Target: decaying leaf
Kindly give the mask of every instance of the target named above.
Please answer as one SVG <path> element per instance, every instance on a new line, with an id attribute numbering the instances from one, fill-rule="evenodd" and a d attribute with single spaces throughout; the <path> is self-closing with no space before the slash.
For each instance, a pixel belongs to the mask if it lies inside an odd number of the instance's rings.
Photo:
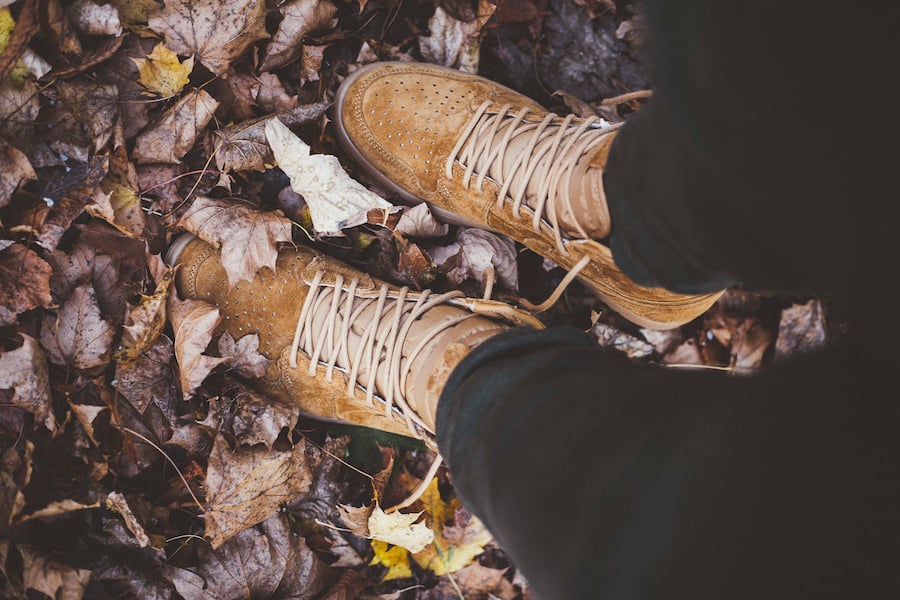
<path id="1" fill-rule="evenodd" d="M 56 428 L 55 420 L 51 411 L 51 403 L 49 373 L 44 353 L 35 339 L 23 333 L 19 333 L 23 341 L 21 347 L 0 354 L 0 389 L 13 390 L 12 403 L 34 415 L 36 421 L 44 423 L 52 432 Z"/>
<path id="2" fill-rule="evenodd" d="M 827 330 L 823 308 L 820 301 L 814 299 L 804 304 L 795 304 L 782 311 L 775 348 L 775 360 L 779 362 L 794 356 L 798 356 L 823 349 L 827 341 Z"/>
<path id="3" fill-rule="evenodd" d="M 420 552 L 435 540 L 434 532 L 424 522 L 416 523 L 420 518 L 423 512 L 405 514 L 398 511 L 388 514 L 376 504 L 368 520 L 368 528 L 370 537 L 396 546 L 400 546 L 413 553 Z"/>
<path id="4" fill-rule="evenodd" d="M 277 512 L 281 504 L 292 500 L 310 488 L 312 477 L 306 458 L 302 441 L 289 451 L 270 450 L 259 446 L 249 448 L 243 447 L 232 450 L 223 436 L 219 434 L 210 454 L 206 480 L 208 510 L 205 514 L 207 535 L 213 549 L 218 549 L 229 539 L 246 529 L 266 520 Z"/>
<path id="5" fill-rule="evenodd" d="M 297 600 L 312 600 L 318 597 L 328 584 L 327 567 L 306 544 L 303 537 L 294 533 L 285 514 L 279 512 L 255 528 L 244 530 L 217 549 L 201 544 L 196 552 L 200 563 L 187 569 L 167 567 L 167 571 L 179 594 L 186 600 L 239 600 L 245 598 L 289 598 Z"/>
<path id="6" fill-rule="evenodd" d="M 12 195 L 23 181 L 35 179 L 36 175 L 26 155 L 4 140 L 0 138 L 0 209 L 7 205 Z"/>
<path id="7" fill-rule="evenodd" d="M 424 202 L 413 207 L 404 210 L 396 227 L 395 231 L 411 237 L 440 237 L 446 235 L 449 229 L 448 225 L 443 223 L 439 223 L 434 217 L 428 205 Z"/>
<path id="8" fill-rule="evenodd" d="M 23 578 L 23 583 L 26 590 L 33 590 L 49 597 L 61 600 L 80 600 L 83 596 L 92 572 L 85 569 L 79 569 L 62 564 L 52 559 L 35 548 L 27 545 L 19 545 L 18 550 L 22 555 L 24 567 Z"/>
<path id="9" fill-rule="evenodd" d="M 150 16 L 148 21 L 151 29 L 165 37 L 165 46 L 181 55 L 192 55 L 212 72 L 218 75 L 224 74 L 233 60 L 243 53 L 251 44 L 265 37 L 265 0 L 166 0 L 164 9 Z"/>
<path id="10" fill-rule="evenodd" d="M 182 62 L 176 53 L 166 47 L 163 43 L 158 43 L 145 58 L 132 58 L 141 73 L 138 82 L 151 92 L 163 98 L 168 98 L 177 95 L 188 83 L 194 64 L 194 57 L 190 56 Z"/>
<path id="11" fill-rule="evenodd" d="M 100 211 L 96 214 L 90 213 L 105 220 L 127 236 L 135 238 L 139 237 L 143 234 L 146 224 L 146 219 L 142 208 L 137 174 L 133 165 L 128 159 L 124 146 L 118 146 L 111 155 L 108 175 L 101 182 L 100 187 L 108 203 L 108 212 Z M 92 211 L 90 205 L 87 210 Z"/>
<path id="12" fill-rule="evenodd" d="M 209 122 L 218 106 L 218 102 L 204 90 L 192 90 L 186 94 L 171 108 L 166 111 L 160 120 L 138 135 L 133 152 L 133 159 L 139 163 L 180 163 L 185 154 L 193 147 L 196 140 Z"/>
<path id="13" fill-rule="evenodd" d="M 227 427 L 216 423 L 227 422 L 237 444 L 244 446 L 252 446 L 263 444 L 266 448 L 271 449 L 284 429 L 290 431 L 296 424 L 299 417 L 299 407 L 276 401 L 245 386 L 238 384 L 231 403 L 220 400 L 216 402 L 211 401 L 210 414 L 203 425 L 212 424 L 217 430 L 221 425 L 223 432 Z"/>
<path id="14" fill-rule="evenodd" d="M 740 325 L 734 335 L 731 346 L 732 358 L 732 366 L 739 372 L 752 372 L 760 368 L 765 353 L 773 341 L 774 337 L 772 333 L 761 325 L 757 319 L 753 318 L 744 320 Z"/>
<path id="15" fill-rule="evenodd" d="M 145 548 L 150 546 L 151 542 L 143 527 L 137 519 L 129 506 L 125 497 L 120 492 L 110 492 L 104 502 L 107 508 L 116 512 L 122 517 L 126 526 L 133 535 L 140 546 Z"/>
<path id="16" fill-rule="evenodd" d="M 113 4 L 118 8 L 120 19 L 127 28 L 140 34 L 147 33 L 147 24 L 148 16 L 161 7 L 163 3 L 162 0 L 113 0 Z"/>
<path id="17" fill-rule="evenodd" d="M 119 36 L 123 32 L 117 8 L 114 4 L 98 4 L 90 0 L 76 0 L 67 6 L 67 12 L 74 25 L 82 32 L 89 35 L 100 35 Z"/>
<path id="18" fill-rule="evenodd" d="M 33 137 L 34 123 L 40 110 L 39 89 L 35 82 L 27 81 L 20 85 L 13 82 L 0 80 L 0 134 L 9 140 L 16 140 L 18 144 L 28 144 L 32 143 Z M 29 147 L 21 145 L 21 150 L 27 152 Z"/>
<path id="19" fill-rule="evenodd" d="M 436 587 L 430 591 L 430 600 L 458 600 L 460 591 L 466 600 L 493 600 L 505 597 L 512 598 L 517 596 L 513 587 L 504 577 L 506 570 L 487 567 L 482 565 L 477 562 L 473 562 L 457 572 L 453 573 L 453 582 L 447 577 L 442 578 Z"/>
<path id="20" fill-rule="evenodd" d="M 16 315 L 39 306 L 48 307 L 52 304 L 50 285 L 51 267 L 32 250 L 18 243 L 14 243 L 0 251 L 0 324 L 9 325 L 15 323 Z"/>
<path id="21" fill-rule="evenodd" d="M 336 6 L 329 0 L 290 0 L 279 7 L 283 17 L 277 31 L 268 45 L 265 58 L 260 69 L 265 72 L 285 65 L 299 58 L 303 50 L 303 38 L 311 33 L 319 31 L 327 31 L 333 29 L 337 22 L 334 17 L 337 11 Z"/>
<path id="22" fill-rule="evenodd" d="M 310 155 L 310 147 L 278 120 L 274 119 L 266 123 L 266 136 L 281 169 L 290 177 L 292 190 L 304 197 L 309 207 L 314 226 L 317 232 L 323 235 L 338 235 L 342 229 L 366 222 L 368 210 L 390 208 L 391 204 L 353 179 L 343 170 L 337 157 L 330 155 Z"/>
<path id="23" fill-rule="evenodd" d="M 221 319 L 219 311 L 214 305 L 198 300 L 179 300 L 177 294 L 171 293 L 168 298 L 167 311 L 175 336 L 174 349 L 180 372 L 180 388 L 184 398 L 190 397 L 213 368 L 225 361 L 226 359 L 203 355 L 212 338 L 213 332 Z"/>
<path id="24" fill-rule="evenodd" d="M 174 345 L 167 336 L 161 334 L 151 346 L 140 354 L 133 366 L 127 368 L 117 363 L 115 384 L 117 391 L 142 415 L 149 405 L 155 401 L 166 404 L 174 400 L 176 393 L 172 360 L 174 356 Z"/>
<path id="25" fill-rule="evenodd" d="M 439 5 L 428 25 L 430 36 L 419 36 L 420 50 L 426 61 L 449 67 L 457 67 L 462 72 L 477 73 L 478 69 L 481 29 L 497 9 L 495 5 L 486 0 L 480 0 L 478 4 L 478 16 L 470 22 L 464 22 L 453 17 Z"/>
<path id="26" fill-rule="evenodd" d="M 143 353 L 152 345 L 162 332 L 165 326 L 166 320 L 165 308 L 168 291 L 174 275 L 174 271 L 168 271 L 159 282 L 153 294 L 149 296 L 142 296 L 141 302 L 138 306 L 131 308 L 126 319 L 121 340 L 113 356 L 114 360 L 123 367 L 131 367 Z"/>
<path id="27" fill-rule="evenodd" d="M 251 280 L 263 266 L 275 271 L 278 242 L 291 242 L 291 222 L 281 215 L 280 211 L 270 212 L 261 212 L 252 207 L 238 203 L 199 197 L 193 201 L 187 212 L 181 218 L 178 225 L 221 250 L 221 260 L 231 286 L 242 280 Z"/>
<path id="28" fill-rule="evenodd" d="M 107 156 L 94 156 L 86 163 L 77 163 L 68 167 L 64 176 L 53 181 L 44 201 L 52 205 L 37 234 L 37 241 L 48 250 L 55 250 L 65 232 L 88 205 L 94 202 L 99 184 L 108 172 L 109 160 Z"/>
<path id="29" fill-rule="evenodd" d="M 475 228 L 461 228 L 455 242 L 449 245 L 430 248 L 429 253 L 439 267 L 450 263 L 454 267 L 446 272 L 448 280 L 458 285 L 470 277 L 483 284 L 487 279 L 489 271 L 493 270 L 497 278 L 507 289 L 518 290 L 518 269 L 516 261 L 515 244 L 510 238 Z"/>
<path id="30" fill-rule="evenodd" d="M 59 82 L 55 86 L 60 98 L 78 121 L 85 127 L 93 143 L 93 150 L 97 152 L 106 145 L 110 138 L 118 111 L 119 93 L 118 86 L 111 84 L 102 84 L 91 80 L 78 78 Z"/>
<path id="31" fill-rule="evenodd" d="M 258 378 L 263 376 L 271 361 L 259 353 L 259 338 L 258 334 L 245 335 L 236 341 L 227 330 L 219 339 L 218 346 L 220 355 L 227 358 L 227 364 L 241 376 L 249 378 Z"/>
<path id="32" fill-rule="evenodd" d="M 47 350 L 50 361 L 55 364 L 66 365 L 79 369 L 89 369 L 106 364 L 109 360 L 110 348 L 115 332 L 114 327 L 103 319 L 94 289 L 91 285 L 87 284 L 75 288 L 55 316 L 51 315 L 45 316 L 41 330 L 41 344 Z"/>

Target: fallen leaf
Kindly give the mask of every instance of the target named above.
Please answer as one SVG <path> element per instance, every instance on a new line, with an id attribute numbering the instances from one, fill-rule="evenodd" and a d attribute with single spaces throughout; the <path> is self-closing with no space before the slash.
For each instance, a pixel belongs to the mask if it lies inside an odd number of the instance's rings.
<path id="1" fill-rule="evenodd" d="M 146 548 L 151 546 L 151 542 L 146 532 L 143 527 L 138 521 L 128 504 L 126 499 L 121 493 L 113 491 L 109 493 L 105 501 L 106 508 L 116 512 L 122 517 L 125 524 L 129 531 L 134 535 L 135 539 L 142 548 Z"/>
<path id="2" fill-rule="evenodd" d="M 68 230 L 74 220 L 84 211 L 85 207 L 93 202 L 100 182 L 107 174 L 109 165 L 108 156 L 93 156 L 88 163 L 79 163 L 69 166 L 65 175 L 52 181 L 45 192 L 45 200 L 51 207 L 36 236 L 39 243 L 48 250 L 55 250 L 64 233 Z"/>
<path id="3" fill-rule="evenodd" d="M 75 403 L 70 400 L 66 400 L 70 409 L 84 430 L 88 437 L 95 446 L 100 446 L 94 435 L 93 423 L 102 411 L 108 410 L 108 406 L 95 406 Z"/>
<path id="4" fill-rule="evenodd" d="M 305 143 L 276 118 L 266 123 L 266 136 L 281 169 L 290 177 L 292 190 L 304 197 L 309 207 L 314 226 L 317 232 L 324 235 L 338 235 L 341 229 L 358 225 L 366 221 L 368 211 L 374 208 L 389 208 L 391 204 L 353 179 L 343 170 L 337 157 L 330 155 L 310 155 L 310 146 Z"/>
<path id="5" fill-rule="evenodd" d="M 395 231 L 411 237 L 441 237 L 447 234 L 449 229 L 448 225 L 443 223 L 439 223 L 434 217 L 428 205 L 424 202 L 412 207 L 404 210 L 396 227 Z"/>
<path id="6" fill-rule="evenodd" d="M 497 569 L 484 566 L 475 562 L 454 573 L 452 582 L 448 577 L 444 577 L 429 593 L 429 600 L 458 600 L 460 591 L 466 600 L 493 600 L 492 594 L 504 588 L 506 583 L 511 589 L 511 584 L 505 580 L 504 575 L 507 569 Z"/>
<path id="7" fill-rule="evenodd" d="M 24 343 L 19 348 L 3 352 L 0 356 L 0 389 L 14 390 L 11 403 L 34 415 L 36 421 L 43 423 L 49 430 L 54 431 L 56 426 L 51 407 L 49 372 L 45 356 L 37 340 L 23 333 L 19 333 Z"/>
<path id="8" fill-rule="evenodd" d="M 267 46 L 265 58 L 260 68 L 261 71 L 269 71 L 288 64 L 299 58 L 303 50 L 303 39 L 312 32 L 332 30 L 338 22 L 334 17 L 338 8 L 328 0 L 290 0 L 279 7 L 283 17 L 275 34 Z"/>
<path id="9" fill-rule="evenodd" d="M 214 132 L 213 131 L 214 151 L 217 166 L 222 170 L 234 170 L 238 171 L 249 170 L 264 171 L 275 159 L 266 137 L 266 124 L 275 118 L 275 114 L 239 123 Z M 291 126 L 320 119 L 330 105 L 326 103 L 314 103 L 297 107 L 276 116 L 281 122 Z"/>
<path id="10" fill-rule="evenodd" d="M 736 371 L 745 373 L 757 371 L 761 366 L 765 352 L 773 342 L 774 335 L 762 326 L 756 318 L 744 319 L 737 329 L 733 338 L 731 346 L 732 358 L 732 365 Z"/>
<path id="11" fill-rule="evenodd" d="M 59 309 L 56 316 L 48 315 L 44 317 L 40 338 L 42 346 L 47 350 L 50 361 L 59 365 L 66 365 L 79 369 L 89 369 L 106 364 L 109 360 L 110 348 L 115 332 L 114 328 L 102 318 L 95 291 L 91 285 L 87 284 L 75 288 L 70 296 Z"/>
<path id="12" fill-rule="evenodd" d="M 419 46 L 423 57 L 428 62 L 449 67 L 457 67 L 461 71 L 474 74 L 478 72 L 481 29 L 496 9 L 496 5 L 492 4 L 487 0 L 478 0 L 478 17 L 466 23 L 453 17 L 440 6 L 435 11 L 428 24 L 429 36 L 419 36 Z"/>
<path id="13" fill-rule="evenodd" d="M 160 42 L 145 58 L 132 58 L 141 73 L 138 82 L 151 92 L 163 98 L 169 98 L 178 94 L 188 83 L 194 64 L 194 57 L 190 56 L 182 62 L 178 60 L 178 55 Z"/>
<path id="14" fill-rule="evenodd" d="M 118 114 L 119 92 L 117 85 L 100 83 L 87 79 L 78 78 L 58 82 L 55 88 L 64 104 L 72 113 L 76 120 L 84 126 L 93 144 L 93 149 L 96 153 L 105 146 L 110 138 L 115 120 Z"/>
<path id="15" fill-rule="evenodd" d="M 328 46 L 322 45 L 316 45 L 304 44 L 302 49 L 301 60 L 300 77 L 302 82 L 318 81 L 321 78 L 319 72 L 322 66 L 325 51 Z"/>
<path id="16" fill-rule="evenodd" d="M 369 580 L 350 568 L 343 572 L 338 580 L 321 598 L 321 600 L 356 600 L 360 598 L 363 591 L 369 584 Z"/>
<path id="17" fill-rule="evenodd" d="M 398 511 L 387 514 L 376 504 L 368 520 L 369 536 L 374 539 L 404 548 L 413 553 L 419 552 L 434 541 L 434 532 L 424 522 L 416 524 L 423 512 L 406 514 Z"/>
<path id="18" fill-rule="evenodd" d="M 90 35 L 98 35 L 119 36 L 123 32 L 117 8 L 114 4 L 106 4 L 102 5 L 96 4 L 90 0 L 76 0 L 67 6 L 67 13 L 72 22 L 82 33 Z"/>
<path id="19" fill-rule="evenodd" d="M 820 301 L 814 299 L 804 304 L 794 304 L 781 312 L 778 334 L 775 346 L 775 362 L 780 362 L 792 357 L 798 356 L 821 350 L 827 345 L 827 330 L 824 312 Z"/>
<path id="20" fill-rule="evenodd" d="M 213 368 L 225 361 L 226 359 L 203 355 L 212 338 L 213 332 L 221 319 L 219 311 L 214 305 L 198 300 L 191 299 L 183 301 L 177 298 L 175 293 L 169 293 L 167 311 L 174 333 L 174 350 L 180 373 L 180 388 L 184 399 L 189 398 Z"/>
<path id="21" fill-rule="evenodd" d="M 0 81 L 8 80 L 16 84 L 21 84 L 27 79 L 27 73 L 23 72 L 21 59 L 29 52 L 28 44 L 39 29 L 38 7 L 36 2 L 24 2 L 18 13 L 18 24 L 13 18 L 7 5 L 12 2 L 5 0 L 0 4 L 4 8 L 0 9 Z"/>
<path id="22" fill-rule="evenodd" d="M 161 7 L 163 3 L 162 0 L 113 0 L 112 3 L 118 8 L 120 19 L 127 28 L 139 34 L 150 33 L 147 28 L 147 22 L 148 16 Z"/>
<path id="23" fill-rule="evenodd" d="M 161 335 L 153 344 L 139 355 L 133 366 L 127 367 L 117 364 L 114 384 L 118 392 L 142 415 L 149 405 L 155 401 L 167 404 L 175 400 L 176 392 L 175 379 L 172 362 L 174 355 L 174 345 L 168 337 Z"/>
<path id="24" fill-rule="evenodd" d="M 40 110 L 39 91 L 36 82 L 27 81 L 20 85 L 8 80 L 0 80 L 0 135 L 9 140 L 16 140 L 23 151 L 28 152 L 33 141 L 34 124 Z"/>
<path id="25" fill-rule="evenodd" d="M 35 252 L 21 244 L 15 243 L 0 251 L 0 311 L 4 311 L 5 317 L 0 317 L 0 324 L 9 325 L 15 323 L 15 315 L 37 307 L 49 307 L 53 301 L 50 291 L 50 278 L 52 270 L 49 264 L 38 256 Z"/>
<path id="26" fill-rule="evenodd" d="M 605 348 L 611 348 L 625 354 L 630 358 L 641 358 L 649 356 L 655 351 L 654 346 L 647 342 L 604 323 L 595 323 L 592 328 L 592 331 L 596 337 L 599 345 Z"/>
<path id="27" fill-rule="evenodd" d="M 0 545 L 9 534 L 10 527 L 24 509 L 26 502 L 22 489 L 28 485 L 32 470 L 31 459 L 33 443 L 25 441 L 25 451 L 21 453 L 13 446 L 0 451 L 0 535 L 5 536 L 0 539 Z M 5 558 L 0 551 L 0 564 L 6 565 Z M 24 470 L 24 477 L 19 479 L 16 475 Z M 1 545 L 0 550 L 4 550 Z"/>
<path id="28" fill-rule="evenodd" d="M 515 245 L 510 238 L 482 230 L 471 228 L 461 228 L 454 243 L 429 249 L 429 253 L 439 268 L 453 258 L 459 256 L 459 264 L 446 274 L 448 279 L 457 286 L 470 277 L 483 284 L 490 270 L 494 271 L 498 280 L 507 288 L 514 291 L 518 289 L 518 272 Z"/>
<path id="29" fill-rule="evenodd" d="M 141 303 L 130 310 L 126 319 L 121 340 L 112 358 L 121 366 L 126 368 L 132 366 L 138 359 L 156 340 L 162 332 L 166 323 L 166 301 L 170 285 L 175 272 L 170 270 L 159 282 L 153 294 L 149 296 L 142 296 Z"/>
<path id="30" fill-rule="evenodd" d="M 33 590 L 43 594 L 50 598 L 61 600 L 80 600 L 83 596 L 92 573 L 90 570 L 74 568 L 58 562 L 45 555 L 35 548 L 27 545 L 17 545 L 18 549 L 22 556 L 24 566 L 23 579 L 23 584 L 26 590 Z"/>
<path id="31" fill-rule="evenodd" d="M 667 364 L 688 365 L 702 365 L 706 364 L 702 357 L 697 343 L 695 339 L 691 338 L 686 340 L 663 356 L 663 362 Z"/>
<path id="32" fill-rule="evenodd" d="M 232 450 L 222 434 L 217 437 L 209 458 L 209 464 L 205 485 L 207 490 L 206 535 L 213 549 L 218 549 L 229 539 L 248 528 L 264 521 L 277 513 L 281 504 L 292 500 L 310 488 L 312 477 L 304 452 L 304 442 L 300 442 L 289 451 L 270 450 L 259 446 L 250 448 L 242 447 Z"/>
<path id="33" fill-rule="evenodd" d="M 259 353 L 259 334 L 248 334 L 236 341 L 227 330 L 219 339 L 218 345 L 219 353 L 227 359 L 227 365 L 243 377 L 252 378 L 258 378 L 263 377 L 271 361 Z"/>
<path id="34" fill-rule="evenodd" d="M 685 337 L 679 328 L 661 331 L 641 327 L 640 332 L 644 339 L 653 346 L 655 350 L 660 356 L 664 356 L 684 341 Z"/>
<path id="35" fill-rule="evenodd" d="M 5 207 L 16 190 L 23 181 L 35 179 L 36 175 L 26 155 L 4 140 L 0 138 L 0 208 Z"/>
<path id="36" fill-rule="evenodd" d="M 93 215 L 102 218 L 122 232 L 130 237 L 136 238 L 142 236 L 146 225 L 146 219 L 142 207 L 137 174 L 133 165 L 128 159 L 124 146 L 118 146 L 111 155 L 108 175 L 100 182 L 101 189 L 107 196 L 110 210 L 109 214 Z"/>
<path id="37" fill-rule="evenodd" d="M 204 90 L 195 89 L 190 91 L 177 101 L 175 105 L 166 111 L 158 122 L 152 125 L 137 136 L 133 153 L 134 160 L 139 163 L 180 163 L 185 154 L 193 147 L 197 138 L 203 131 L 218 107 L 218 102 Z"/>
<path id="38" fill-rule="evenodd" d="M 393 546 L 386 542 L 374 539 L 371 543 L 374 553 L 370 565 L 383 565 L 389 569 L 382 579 L 388 581 L 395 579 L 402 579 L 412 577 L 412 573 L 409 561 L 409 551 L 401 546 Z"/>
<path id="39" fill-rule="evenodd" d="M 292 532 L 287 516 L 279 512 L 258 526 L 241 532 L 217 549 L 204 544 L 197 548 L 197 564 L 184 569 L 167 565 L 166 570 L 178 593 L 186 600 L 239 600 L 247 598 L 289 598 L 295 600 L 314 600 L 328 585 L 329 569 L 306 544 L 303 537 Z"/>
<path id="40" fill-rule="evenodd" d="M 181 55 L 192 55 L 217 76 L 224 74 L 232 61 L 240 55 L 253 43 L 266 37 L 265 26 L 265 0 L 166 0 L 164 9 L 151 15 L 148 20 L 150 28 L 164 37 L 166 47 Z"/>

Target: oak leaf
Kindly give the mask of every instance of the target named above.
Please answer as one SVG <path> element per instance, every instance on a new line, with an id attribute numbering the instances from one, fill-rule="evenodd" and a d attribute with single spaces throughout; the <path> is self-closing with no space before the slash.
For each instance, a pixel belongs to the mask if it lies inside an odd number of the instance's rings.
<path id="1" fill-rule="evenodd" d="M 48 366 L 43 352 L 35 339 L 21 332 L 23 343 L 21 347 L 0 354 L 0 389 L 13 390 L 12 403 L 34 415 L 36 420 L 45 424 L 51 431 L 55 430 L 55 422 L 51 409 L 51 398 Z"/>
<path id="2" fill-rule="evenodd" d="M 180 163 L 185 154 L 192 148 L 197 138 L 209 122 L 218 106 L 218 102 L 204 90 L 192 90 L 186 94 L 171 108 L 166 111 L 160 120 L 138 135 L 133 152 L 133 159 L 139 163 Z"/>
<path id="3" fill-rule="evenodd" d="M 314 32 L 331 30 L 338 21 L 334 18 L 338 8 L 328 0 L 290 0 L 279 7 L 283 17 L 278 29 L 267 47 L 266 56 L 259 70 L 268 71 L 283 66 L 299 58 L 303 50 L 303 38 Z"/>
<path id="4" fill-rule="evenodd" d="M 148 90 L 164 98 L 172 97 L 179 93 L 188 83 L 194 64 L 194 57 L 190 56 L 182 62 L 178 60 L 178 55 L 163 44 L 159 42 L 145 58 L 132 58 L 141 73 L 138 82 Z"/>
<path id="5" fill-rule="evenodd" d="M 214 305 L 198 300 L 180 300 L 175 293 L 170 293 L 167 307 L 168 315 L 174 331 L 174 349 L 180 372 L 180 386 L 182 394 L 185 399 L 191 396 L 213 368 L 226 360 L 203 354 L 210 342 L 215 329 L 221 319 L 219 311 Z"/>
<path id="6" fill-rule="evenodd" d="M 292 190 L 304 197 L 308 205 L 315 230 L 324 235 L 338 235 L 342 229 L 366 222 L 369 210 L 391 208 L 391 204 L 353 179 L 343 170 L 337 157 L 332 155 L 310 155 L 311 148 L 277 119 L 266 122 L 266 136 L 281 169 L 290 177 Z"/>
<path id="7" fill-rule="evenodd" d="M 74 289 L 71 295 L 60 308 L 56 316 L 49 315 L 45 316 L 41 330 L 41 344 L 47 350 L 51 363 L 62 365 L 66 365 L 79 369 L 89 369 L 106 364 L 109 358 L 110 348 L 115 332 L 114 327 L 103 319 L 94 289 L 89 283 Z"/>
<path id="8" fill-rule="evenodd" d="M 204 66 L 217 75 L 224 74 L 232 61 L 240 55 L 253 43 L 266 37 L 265 26 L 266 2 L 261 0 L 166 0 L 164 9 L 150 16 L 149 21 L 150 28 L 165 38 L 166 47 L 182 55 L 194 55 Z"/>
<path id="9" fill-rule="evenodd" d="M 224 437 L 220 434 L 217 438 L 210 454 L 205 486 L 207 490 L 206 534 L 213 549 L 218 549 L 229 539 L 246 529 L 264 521 L 278 512 L 280 505 L 294 499 L 310 488 L 312 477 L 302 442 L 297 444 L 289 451 L 270 450 L 260 446 L 248 448 L 242 447 L 232 450 Z"/>
<path id="10" fill-rule="evenodd" d="M 36 175 L 26 155 L 4 140 L 0 138 L 0 209 L 8 204 L 11 197 L 21 183 L 26 180 L 35 179 Z"/>
<path id="11" fill-rule="evenodd" d="M 261 212 L 247 205 L 202 197 L 198 197 L 179 221 L 178 225 L 221 250 L 221 262 L 226 271 L 230 287 L 242 280 L 251 280 L 263 266 L 275 271 L 278 242 L 291 242 L 291 222 L 282 216 L 280 212 Z"/>
<path id="12" fill-rule="evenodd" d="M 52 304 L 50 285 L 51 266 L 32 250 L 18 243 L 14 243 L 0 251 L 0 324 L 9 325 L 14 323 L 18 314 L 39 306 L 48 307 Z"/>

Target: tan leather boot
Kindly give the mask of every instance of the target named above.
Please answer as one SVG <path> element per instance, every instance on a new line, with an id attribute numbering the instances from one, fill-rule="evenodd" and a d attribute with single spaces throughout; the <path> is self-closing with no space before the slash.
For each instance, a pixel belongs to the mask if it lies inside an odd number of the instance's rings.
<path id="1" fill-rule="evenodd" d="M 380 281 L 307 247 L 281 249 L 274 272 L 264 267 L 252 281 L 243 281 L 230 288 L 217 249 L 192 235 L 183 235 L 170 248 L 166 262 L 178 266 L 175 283 L 179 296 L 207 301 L 217 306 L 223 318 L 217 334 L 228 331 L 235 340 L 257 333 L 260 353 L 272 361 L 262 379 L 253 382 L 261 391 L 297 406 L 306 414 L 316 418 L 360 425 L 415 437 L 433 443 L 437 402 L 451 370 L 478 344 L 516 323 L 541 328 L 539 320 L 504 303 L 464 298 L 461 292 L 434 294 L 429 291 L 415 292 Z"/>
<path id="2" fill-rule="evenodd" d="M 615 310 L 641 326 L 662 329 L 674 327 L 696 318 L 716 300 L 720 294 L 684 295 L 637 285 L 618 269 L 607 247 L 595 240 L 607 237 L 611 226 L 602 183 L 602 172 L 615 133 L 613 128 L 602 128 L 597 120 L 553 115 L 529 98 L 484 78 L 428 64 L 402 63 L 375 63 L 355 71 L 343 83 L 336 97 L 336 121 L 339 138 L 355 159 L 383 185 L 410 203 L 427 201 L 441 217 L 459 224 L 492 229 L 507 235 L 578 276 Z"/>

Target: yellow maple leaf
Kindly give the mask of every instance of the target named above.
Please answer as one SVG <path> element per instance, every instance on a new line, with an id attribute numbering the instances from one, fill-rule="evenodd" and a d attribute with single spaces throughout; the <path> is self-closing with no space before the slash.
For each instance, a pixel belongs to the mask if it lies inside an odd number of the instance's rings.
<path id="1" fill-rule="evenodd" d="M 369 564 L 374 565 L 380 564 L 385 566 L 389 569 L 383 579 L 385 581 L 412 577 L 412 572 L 409 563 L 409 552 L 404 548 L 400 546 L 393 546 L 385 542 L 372 539 L 371 544 L 374 552 L 374 556 Z"/>
<path id="2" fill-rule="evenodd" d="M 163 43 L 158 43 L 146 58 L 132 58 L 138 67 L 140 74 L 138 82 L 148 90 L 158 94 L 165 98 L 175 96 L 189 81 L 189 77 L 194 65 L 194 57 L 192 56 L 180 62 L 176 53 L 166 47 Z"/>
<path id="3" fill-rule="evenodd" d="M 449 502 L 445 503 L 439 494 L 437 478 L 434 478 L 420 499 L 430 517 L 429 521 L 434 534 L 434 542 L 412 556 L 416 563 L 440 576 L 458 571 L 472 562 L 483 550 L 483 546 L 492 540 L 492 536 L 475 516 L 468 516 L 463 524 L 456 523 L 456 514 L 462 507 L 458 499 L 454 498 Z"/>
<path id="4" fill-rule="evenodd" d="M 16 23 L 8 7 L 6 6 L 0 8 L 0 54 L 2 54 L 8 44 Z M 29 69 L 19 60 L 10 73 L 10 80 L 20 85 L 23 84 L 30 74 Z"/>

